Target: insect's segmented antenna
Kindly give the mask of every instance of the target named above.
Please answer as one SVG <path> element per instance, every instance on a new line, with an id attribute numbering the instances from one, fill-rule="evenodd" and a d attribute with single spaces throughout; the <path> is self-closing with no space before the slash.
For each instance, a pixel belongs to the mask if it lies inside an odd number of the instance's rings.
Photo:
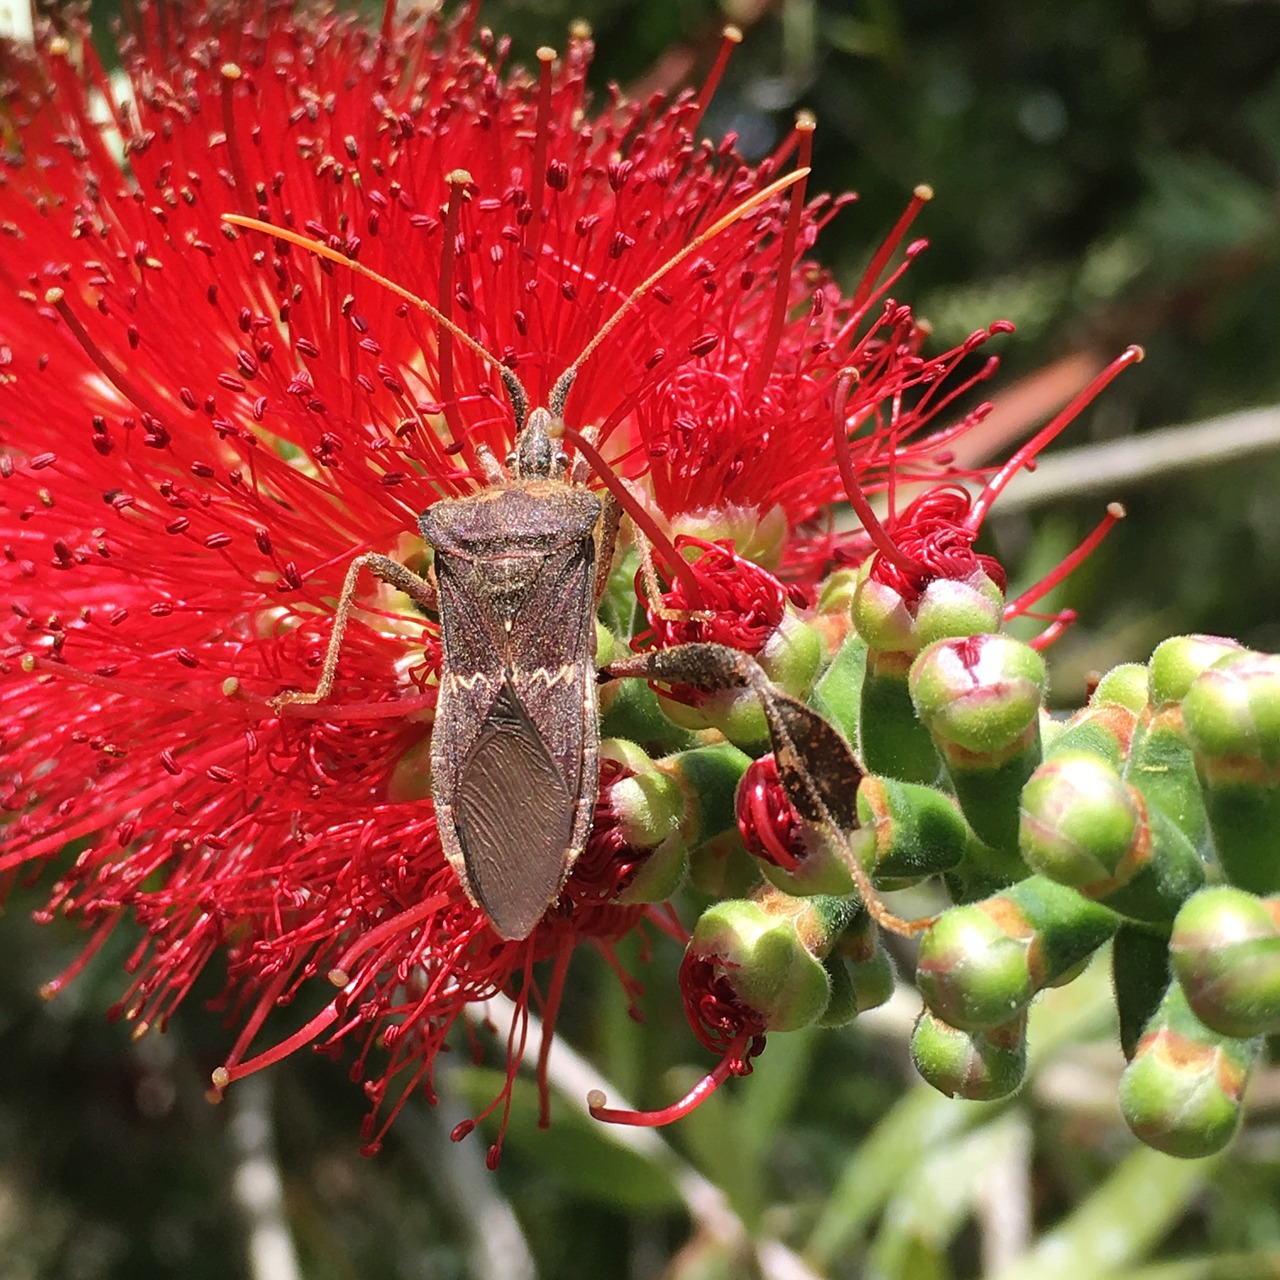
<path id="1" fill-rule="evenodd" d="M 580 354 L 558 378 L 551 391 L 547 407 L 553 418 L 563 420 L 565 404 L 579 369 L 628 312 L 666 275 L 685 259 L 734 223 L 808 175 L 809 167 L 801 167 L 771 183 L 739 204 L 698 235 L 635 288 L 605 323 Z"/>
<path id="2" fill-rule="evenodd" d="M 225 212 L 220 218 L 223 222 L 242 229 L 262 232 L 300 248 L 319 257 L 347 266 L 357 274 L 376 283 L 431 316 L 438 325 L 446 330 L 496 370 L 503 383 L 512 404 L 518 430 L 523 428 L 528 412 L 528 397 L 516 374 L 435 306 L 391 280 L 322 241 L 310 238 L 263 220 Z"/>
<path id="3" fill-rule="evenodd" d="M 527 393 L 513 371 L 431 303 L 324 242 L 259 219 L 224 212 L 220 219 L 229 225 L 270 235 L 315 255 L 346 266 L 431 316 L 436 322 L 496 370 L 511 401 L 518 431 L 523 429 L 530 408 Z M 809 167 L 801 167 L 773 182 L 740 203 L 699 234 L 636 287 L 555 382 L 546 405 L 553 418 L 562 421 L 566 402 L 579 368 L 632 309 L 663 277 L 721 232 L 809 174 Z"/>

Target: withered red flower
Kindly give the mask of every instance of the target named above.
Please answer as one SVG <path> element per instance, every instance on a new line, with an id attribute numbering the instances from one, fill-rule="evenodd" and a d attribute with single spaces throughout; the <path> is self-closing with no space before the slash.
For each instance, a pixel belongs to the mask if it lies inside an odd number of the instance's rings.
<path id="1" fill-rule="evenodd" d="M 8 611 L 0 640 L 5 836 L 0 871 L 12 876 L 76 848 L 49 902 L 91 930 L 86 959 L 121 922 L 133 920 L 138 939 L 120 1015 L 160 1027 L 210 962 L 225 963 L 223 1009 L 240 1028 L 217 1078 L 226 1082 L 303 1044 L 354 1045 L 372 1106 L 365 1137 L 374 1146 L 410 1087 L 430 1084 L 434 1055 L 468 1005 L 504 990 L 552 1018 L 570 951 L 582 941 L 607 949 L 646 914 L 570 889 L 527 941 L 501 941 L 463 892 L 439 849 L 425 776 L 440 645 L 436 625 L 390 591 L 368 587 L 349 631 L 332 700 L 277 716 L 269 698 L 315 684 L 347 564 L 365 549 L 416 560 L 415 516 L 436 499 L 478 488 L 477 448 L 508 452 L 515 420 L 497 379 L 481 358 L 397 296 L 281 242 L 228 228 L 221 215 L 235 212 L 306 232 L 431 302 L 517 374 L 537 402 L 644 280 L 809 149 L 807 120 L 758 167 L 696 135 L 717 76 L 670 101 L 588 103 L 589 37 L 577 30 L 560 57 L 542 50 L 536 75 L 508 65 L 508 43 L 479 28 L 474 5 L 450 23 L 362 19 L 249 1 L 208 11 L 142 5 L 121 48 L 123 81 L 109 78 L 76 22 L 3 52 L 4 169 L 0 169 L 0 524 Z M 690 531 L 781 521 L 773 558 L 804 560 L 792 535 L 842 491 L 830 438 L 836 373 L 859 372 L 849 444 L 865 481 L 938 472 L 947 437 L 920 434 L 950 399 L 943 382 L 970 348 L 926 359 L 911 311 L 888 296 L 899 271 L 885 274 L 922 194 L 848 299 L 803 255 L 840 202 L 805 200 L 799 183 L 725 229 L 648 290 L 580 371 L 568 407 L 616 472 L 636 483 L 658 522 Z M 342 988 L 294 1035 L 251 1057 L 270 1011 L 326 978 Z M 508 1039 L 508 1075 L 514 1075 L 525 1032 Z M 583 862 L 596 884 L 609 882 L 596 856 Z M 545 985 L 532 965 L 555 960 Z"/>

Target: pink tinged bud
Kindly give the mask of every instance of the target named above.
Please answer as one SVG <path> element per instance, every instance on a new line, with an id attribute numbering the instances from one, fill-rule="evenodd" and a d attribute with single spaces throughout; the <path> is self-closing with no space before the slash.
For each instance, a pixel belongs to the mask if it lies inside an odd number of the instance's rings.
<path id="1" fill-rule="evenodd" d="M 1180 830 L 1161 810 L 1149 809 L 1138 790 L 1125 782 L 1109 763 L 1084 752 L 1058 754 L 1038 769 L 1022 792 L 1019 847 L 1031 868 L 1130 918 L 1153 923 L 1168 923 L 1186 898 L 1204 883 L 1203 863 Z"/>
<path id="2" fill-rule="evenodd" d="M 1149 662 L 1149 693 L 1152 704 L 1158 707 L 1169 702 L 1179 702 L 1185 697 L 1194 681 L 1205 671 L 1221 659 L 1242 651 L 1244 646 L 1228 638 L 1192 634 L 1172 637 L 1156 647 Z"/>
<path id="3" fill-rule="evenodd" d="M 929 726 L 940 749 L 962 760 L 973 757 L 992 764 L 1023 748 L 1038 732 L 1038 720 L 1045 683 L 1044 661 L 1036 651 L 1008 636 L 991 634 L 937 641 L 922 652 L 912 665 L 909 684 L 918 715 Z"/>
<path id="4" fill-rule="evenodd" d="M 1122 1114 L 1132 1131 L 1146 1144 L 1170 1155 L 1185 1158 L 1201 1158 L 1223 1149 L 1240 1125 L 1243 1091 L 1262 1040 L 1242 1040 L 1220 1035 L 1201 1024 L 1188 1007 L 1179 984 L 1175 980 L 1146 1026 L 1132 1060 L 1121 1076 L 1119 1095 Z"/>
<path id="5" fill-rule="evenodd" d="M 928 1006 L 949 1025 L 977 1032 L 1005 1023 L 1018 1014 L 1040 990 L 1063 977 L 1113 934 L 1119 922 L 1115 914 L 1086 900 L 1072 890 L 1041 877 L 1032 877 L 978 903 L 954 907 L 942 914 L 922 938 L 917 969 L 917 982 Z"/>
<path id="6" fill-rule="evenodd" d="M 916 1023 L 911 1040 L 912 1062 L 924 1080 L 946 1096 L 976 1101 L 994 1101 L 1008 1096 L 1017 1090 L 1025 1078 L 1027 1055 L 1025 1011 L 1006 1023 L 980 1032 L 968 1032 L 952 1027 L 925 1008 Z"/>
<path id="7" fill-rule="evenodd" d="M 1274 835 L 1280 828 L 1280 658 L 1244 651 L 1224 657 L 1195 680 L 1182 702 L 1182 722 L 1186 739 L 1193 749 L 1214 847 L 1227 880 L 1254 893 L 1265 894 L 1280 890 L 1280 845 Z"/>
<path id="8" fill-rule="evenodd" d="M 1017 877 L 1017 800 L 1023 786 L 1042 756 L 1039 731 L 1044 680 L 1044 661 L 1032 648 L 1004 635 L 982 635 L 936 642 L 923 651 L 912 666 L 909 679 L 911 697 L 944 762 L 965 816 L 977 837 L 1004 858 L 1003 874 L 1009 879 Z"/>
<path id="9" fill-rule="evenodd" d="M 1019 845 L 1030 868 L 1096 899 L 1131 879 L 1140 864 L 1145 813 L 1139 797 L 1134 796 L 1116 771 L 1104 761 L 1082 752 L 1057 755 L 1037 769 L 1022 792 Z"/>
<path id="10" fill-rule="evenodd" d="M 1260 898 L 1236 888 L 1221 886 L 1207 889 L 1189 899 L 1174 922 L 1169 951 L 1173 969 L 1191 1008 L 1204 1025 L 1225 1035 L 1243 1038 L 1280 1031 L 1280 898 Z"/>

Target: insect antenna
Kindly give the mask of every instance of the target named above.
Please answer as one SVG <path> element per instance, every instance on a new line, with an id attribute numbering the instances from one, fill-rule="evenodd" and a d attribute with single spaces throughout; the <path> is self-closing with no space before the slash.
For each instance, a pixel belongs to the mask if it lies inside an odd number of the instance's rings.
<path id="1" fill-rule="evenodd" d="M 529 410 L 528 395 L 514 371 L 486 349 L 469 334 L 429 302 L 328 244 L 262 220 L 225 212 L 221 217 L 222 222 L 239 228 L 268 234 L 320 257 L 348 267 L 357 274 L 377 284 L 426 313 L 440 326 L 494 368 L 502 381 L 515 416 L 517 433 L 523 429 Z"/>
<path id="2" fill-rule="evenodd" d="M 684 260 L 733 224 L 781 192 L 807 177 L 810 171 L 808 167 L 801 167 L 769 184 L 740 203 L 699 234 L 636 287 L 590 341 L 579 355 L 556 380 L 549 397 L 547 407 L 554 418 L 563 420 L 565 404 L 579 369 L 621 321 L 653 287 Z"/>

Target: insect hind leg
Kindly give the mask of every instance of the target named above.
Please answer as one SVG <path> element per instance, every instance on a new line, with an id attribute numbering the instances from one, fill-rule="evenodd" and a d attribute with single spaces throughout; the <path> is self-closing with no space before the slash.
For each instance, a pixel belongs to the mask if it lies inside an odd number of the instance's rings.
<path id="1" fill-rule="evenodd" d="M 366 568 L 379 580 L 402 591 L 417 603 L 434 611 L 437 603 L 436 591 L 430 582 L 389 557 L 375 553 L 365 553 L 353 559 L 347 571 L 334 615 L 333 625 L 319 680 L 312 692 L 289 690 L 271 699 L 271 706 L 278 712 L 286 705 L 313 705 L 327 700 L 331 693 L 347 625 L 354 602 L 357 583 L 361 570 Z"/>

